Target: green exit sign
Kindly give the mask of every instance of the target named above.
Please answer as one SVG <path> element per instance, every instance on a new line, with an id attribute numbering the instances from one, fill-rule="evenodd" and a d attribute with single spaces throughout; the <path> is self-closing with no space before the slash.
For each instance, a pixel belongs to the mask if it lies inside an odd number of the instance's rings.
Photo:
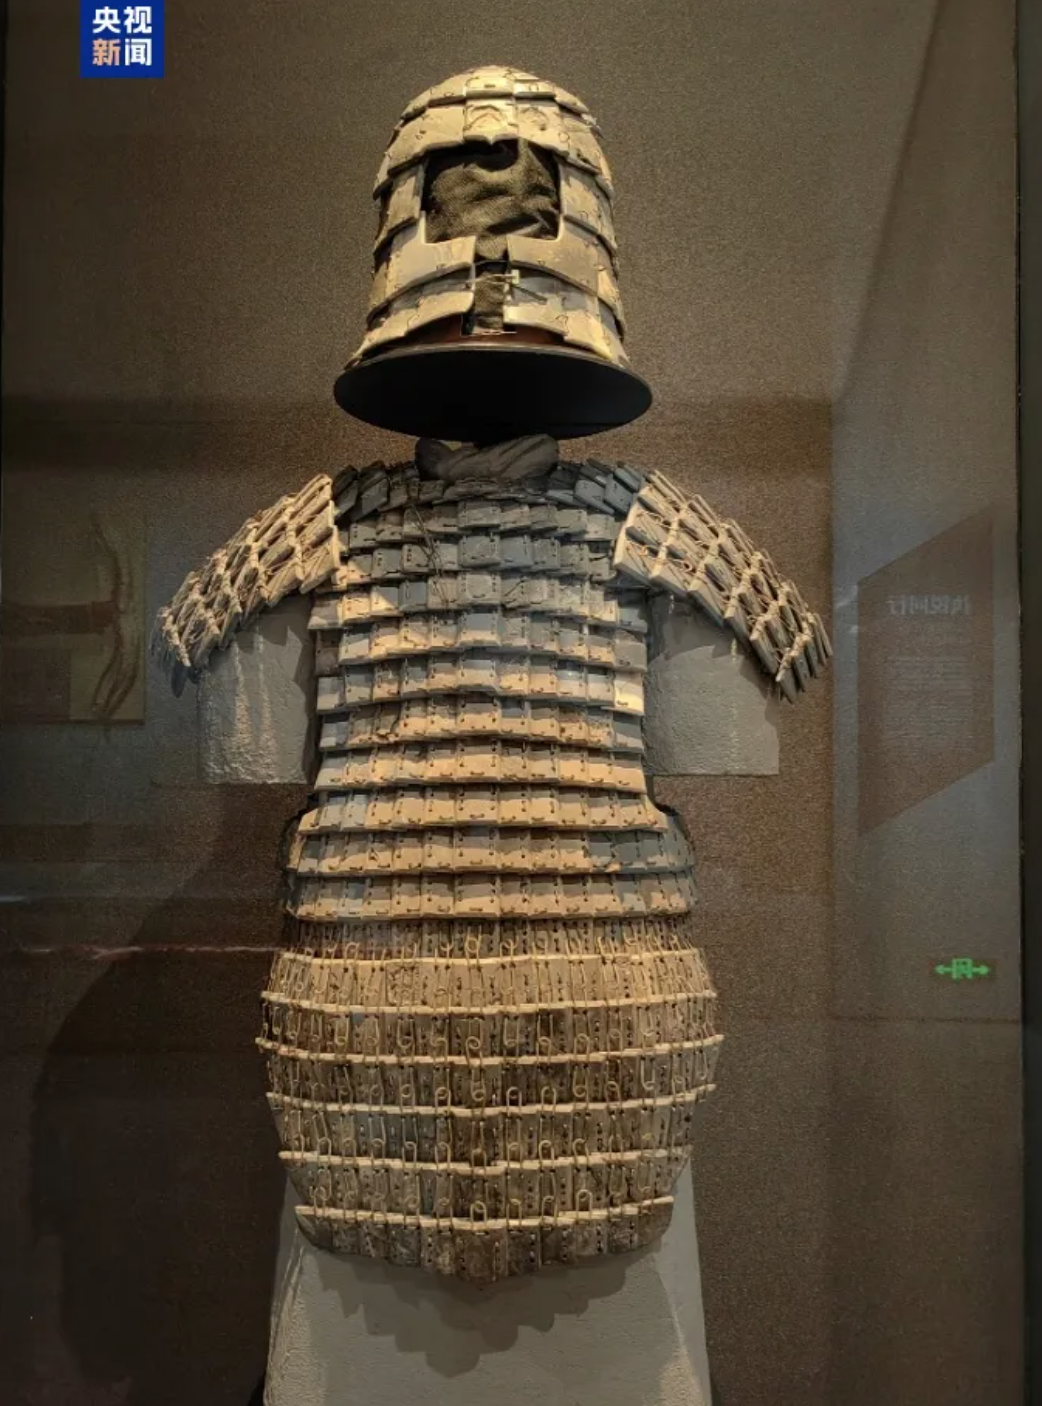
<path id="1" fill-rule="evenodd" d="M 966 956 L 950 957 L 932 966 L 932 973 L 935 977 L 952 982 L 970 982 L 994 979 L 996 974 L 996 962 L 992 960 L 983 960 Z"/>

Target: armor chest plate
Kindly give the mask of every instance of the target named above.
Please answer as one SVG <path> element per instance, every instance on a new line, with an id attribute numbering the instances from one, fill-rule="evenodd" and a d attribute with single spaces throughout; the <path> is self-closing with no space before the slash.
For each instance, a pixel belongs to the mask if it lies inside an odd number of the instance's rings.
<path id="1" fill-rule="evenodd" d="M 342 539 L 344 565 L 313 600 L 319 751 L 312 806 L 299 823 L 292 855 L 294 915 L 313 920 L 473 917 L 637 917 L 685 912 L 691 903 L 690 856 L 681 832 L 646 792 L 641 731 L 649 622 L 644 594 L 615 577 L 611 556 L 630 494 L 590 507 L 569 490 L 468 484 L 458 487 L 384 474 L 384 492 L 357 504 Z"/>

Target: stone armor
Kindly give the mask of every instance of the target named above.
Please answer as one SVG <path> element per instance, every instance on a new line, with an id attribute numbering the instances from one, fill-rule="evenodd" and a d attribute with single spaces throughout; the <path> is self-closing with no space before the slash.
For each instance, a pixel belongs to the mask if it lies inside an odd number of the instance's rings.
<path id="1" fill-rule="evenodd" d="M 623 347 L 623 320 L 611 202 L 614 188 L 596 122 L 584 103 L 565 89 L 519 70 L 489 66 L 459 74 L 417 96 L 404 110 L 382 161 L 373 192 L 380 210 L 366 333 L 354 356 L 358 360 L 443 317 L 471 314 L 484 298 L 488 323 L 504 329 L 535 328 L 558 334 L 564 342 L 624 367 L 629 363 Z M 457 234 L 433 239 L 427 225 L 442 212 L 424 209 L 426 169 L 433 156 L 467 146 L 515 143 L 548 155 L 556 184 L 553 239 L 535 220 L 503 234 L 473 232 L 466 220 L 441 217 Z M 522 205 L 534 195 L 521 173 L 511 183 L 523 186 Z M 484 262 L 502 264 L 500 273 L 482 273 Z"/>
<path id="2" fill-rule="evenodd" d="M 645 778 L 641 729 L 651 593 L 665 591 L 707 613 L 793 700 L 823 665 L 830 648 L 819 619 L 738 528 L 661 477 L 618 464 L 561 462 L 552 441 L 536 438 L 500 449 L 494 472 L 482 477 L 480 452 L 459 482 L 430 459 L 320 478 L 247 523 L 181 590 L 157 620 L 156 645 L 178 689 L 261 610 L 292 592 L 312 592 L 317 744 L 310 805 L 294 826 L 288 856 L 287 933 L 262 1000 L 270 1098 L 303 1230 L 319 1246 L 486 1282 L 558 1261 L 635 1248 L 662 1234 L 691 1145 L 695 1104 L 711 1090 L 718 1045 L 712 988 L 697 942 L 691 850 L 676 818 L 654 803 Z"/>

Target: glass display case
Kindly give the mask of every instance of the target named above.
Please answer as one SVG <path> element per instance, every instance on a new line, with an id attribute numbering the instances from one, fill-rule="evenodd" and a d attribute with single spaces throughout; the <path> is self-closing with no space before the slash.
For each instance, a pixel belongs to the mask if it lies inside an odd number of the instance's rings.
<path id="1" fill-rule="evenodd" d="M 1026 639 L 1037 608 L 1031 475 L 1018 502 L 1017 76 L 1012 5 L 643 7 L 541 1 L 510 12 L 399 0 L 380 11 L 316 0 L 291 12 L 259 0 L 74 9 L 55 0 L 13 0 L 7 8 L 4 182 L 4 475 L 0 671 L 3 1088 L 9 1109 L 0 1331 L 6 1390 L 20 1406 L 1012 1406 L 1025 1398 L 1024 1023 L 1036 1017 L 1030 944 L 1021 963 L 1022 907 L 1034 903 L 1034 745 L 1025 729 L 1024 890 L 1021 890 L 1021 555 Z M 553 703 L 521 687 L 513 741 L 498 710 L 494 773 L 476 783 L 560 786 L 619 801 L 605 837 L 584 809 L 575 845 L 557 839 L 556 913 L 593 937 L 560 950 L 583 968 L 585 1010 L 615 1011 L 600 975 L 625 967 L 619 1000 L 679 937 L 637 952 L 626 918 L 689 910 L 725 1037 L 713 1073 L 705 1029 L 648 1013 L 706 997 L 675 985 L 648 994 L 629 1038 L 605 1036 L 609 1061 L 632 1055 L 633 1145 L 546 1132 L 578 1086 L 552 1088 L 548 1011 L 583 1005 L 517 997 L 539 1065 L 532 1156 L 517 1151 L 503 1259 L 413 1251 L 308 1257 L 282 1164 L 302 1149 L 266 1106 L 265 1059 L 292 1039 L 269 1022 L 287 949 L 282 906 L 309 922 L 338 910 L 295 908 L 285 874 L 333 878 L 344 905 L 394 871 L 388 910 L 351 910 L 350 920 L 443 921 L 424 876 L 453 871 L 453 922 L 490 918 L 428 836 L 410 890 L 395 868 L 405 848 L 308 849 L 309 787 L 326 803 L 325 759 L 374 739 L 344 740 L 348 708 L 296 707 L 301 678 L 373 670 L 379 640 L 327 639 L 315 620 L 334 585 L 344 596 L 408 574 L 400 552 L 457 552 L 491 579 L 489 550 L 522 541 L 497 520 L 440 528 L 431 516 L 389 546 L 400 551 L 381 579 L 358 503 L 392 469 L 449 485 L 468 450 L 416 447 L 416 435 L 486 442 L 551 431 L 539 489 L 506 496 L 562 525 L 583 605 L 535 615 L 567 620 L 585 655 L 553 634 Z M 507 274 L 507 304 L 528 288 L 533 372 L 495 433 L 439 418 L 462 374 L 430 379 L 436 345 L 372 404 L 332 393 L 362 338 L 426 278 L 449 298 Z M 496 95 L 475 96 L 453 140 L 430 136 L 457 100 L 412 97 L 478 65 L 514 64 L 538 109 L 527 178 L 534 224 L 513 226 L 492 254 L 457 256 L 472 234 L 456 188 L 436 218 L 383 168 L 373 294 L 373 176 L 392 133 L 413 123 L 450 174 L 452 142 L 498 140 Z M 370 1010 L 328 993 L 349 960 L 379 964 L 377 949 L 308 948 L 326 966 L 306 1019 L 341 1017 L 362 1065 L 392 1070 L 405 1109 L 431 1115 L 429 1161 L 378 1141 L 354 1160 L 374 1177 L 390 1161 L 457 1167 L 438 1128 L 450 1116 L 474 1120 L 448 1075 L 426 1101 L 404 1093 L 404 1037 L 390 1054 L 363 1043 Z M 1022 46 L 1021 437 L 1026 464 L 1036 437 L 1037 85 L 1025 56 L 1039 41 L 1026 15 Z M 495 893 L 532 927 L 541 862 L 515 829 L 564 835 L 548 818 L 468 813 L 470 830 L 495 826 Z M 596 1221 L 596 1158 L 656 1167 L 646 1204 L 677 1200 L 672 1227 L 646 1218 L 624 1245 L 617 1216 Z M 507 1113 L 517 1088 L 492 1076 L 510 1053 L 462 1043 L 455 1066 Z M 684 1123 L 683 1154 L 655 1138 L 653 1082 L 672 1107 L 710 1080 L 714 1094 Z M 567 679 L 647 677 L 647 707 L 564 694 Z M 532 249 L 551 206 L 595 265 Z M 176 596 L 187 575 L 230 543 L 219 572 L 190 579 L 201 607 L 187 627 Z M 626 590 L 660 588 L 666 614 L 632 626 Z M 370 1095 L 307 1093 L 308 1107 L 355 1117 Z M 399 787 L 459 787 L 471 753 Z M 497 683 L 443 684 L 422 696 L 509 697 Z M 509 1226 L 541 1219 L 541 1269 Z M 532 404 L 586 397 L 585 426 Z M 179 697 L 148 648 L 157 616 Z M 485 1198 L 467 1192 L 476 1242 L 488 1245 Z M 1027 1165 L 1038 1140 L 1028 1040 Z M 401 232 L 426 223 L 426 275 Z M 490 958 L 480 942 L 460 947 L 468 979 Z M 501 390 L 466 394 L 486 417 Z"/>

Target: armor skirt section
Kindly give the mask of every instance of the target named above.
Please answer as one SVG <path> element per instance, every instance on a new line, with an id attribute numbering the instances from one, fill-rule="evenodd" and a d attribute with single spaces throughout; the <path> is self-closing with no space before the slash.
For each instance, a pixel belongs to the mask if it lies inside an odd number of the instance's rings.
<path id="1" fill-rule="evenodd" d="M 289 921 L 288 943 L 276 957 L 264 1003 L 264 1049 L 283 1160 L 302 1201 L 297 1219 L 312 1242 L 336 1253 L 365 1255 L 486 1283 L 558 1262 L 638 1248 L 661 1235 L 671 1215 L 673 1185 L 690 1156 L 694 1106 L 710 1089 L 719 1040 L 712 1021 L 715 996 L 688 915 L 616 920 L 459 921 L 347 924 Z"/>

